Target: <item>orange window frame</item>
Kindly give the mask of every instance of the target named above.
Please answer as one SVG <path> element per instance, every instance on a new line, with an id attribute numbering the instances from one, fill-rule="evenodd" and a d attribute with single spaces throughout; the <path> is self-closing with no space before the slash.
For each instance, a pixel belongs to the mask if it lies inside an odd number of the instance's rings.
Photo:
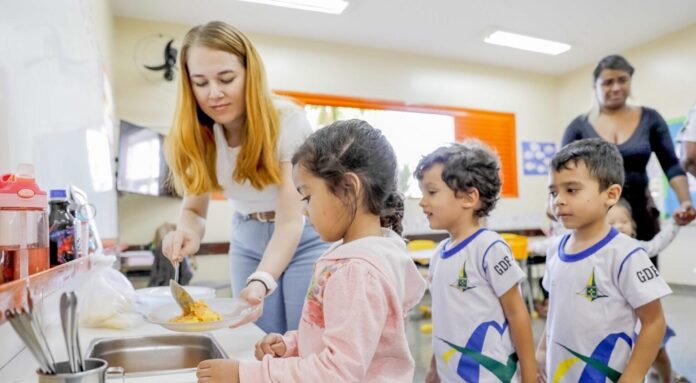
<path id="1" fill-rule="evenodd" d="M 283 90 L 276 90 L 275 93 L 292 99 L 303 106 L 307 104 L 313 105 L 356 108 L 362 109 L 389 110 L 447 115 L 452 116 L 455 122 L 455 140 L 460 141 L 466 138 L 476 138 L 487 144 L 497 151 L 501 161 L 501 175 L 502 181 L 501 196 L 510 198 L 519 197 L 518 184 L 516 144 L 516 130 L 515 117 L 513 113 L 489 111 L 458 107 L 421 104 L 407 104 L 403 102 L 331 95 L 299 92 Z"/>

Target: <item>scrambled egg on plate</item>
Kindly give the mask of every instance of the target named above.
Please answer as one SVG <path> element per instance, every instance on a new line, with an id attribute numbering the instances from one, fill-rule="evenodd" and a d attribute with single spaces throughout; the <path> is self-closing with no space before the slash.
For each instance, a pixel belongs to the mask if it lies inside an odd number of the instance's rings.
<path id="1" fill-rule="evenodd" d="M 219 314 L 208 307 L 208 305 L 201 300 L 197 300 L 199 301 L 195 301 L 188 314 L 184 313 L 171 319 L 170 318 L 170 323 L 202 323 L 213 322 L 223 319 Z"/>

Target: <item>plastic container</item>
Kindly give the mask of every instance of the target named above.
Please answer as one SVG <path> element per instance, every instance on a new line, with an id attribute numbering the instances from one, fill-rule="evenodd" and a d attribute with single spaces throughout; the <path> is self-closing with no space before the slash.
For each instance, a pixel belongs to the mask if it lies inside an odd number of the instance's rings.
<path id="1" fill-rule="evenodd" d="M 41 190 L 34 179 L 34 167 L 29 164 L 19 164 L 16 174 L 5 174 L 0 177 L 0 284 L 23 278 L 35 273 L 48 269 L 49 265 L 47 201 L 46 192 Z"/>
<path id="2" fill-rule="evenodd" d="M 51 267 L 66 263 L 72 260 L 76 259 L 74 218 L 69 212 L 69 202 L 67 198 L 67 192 L 63 189 L 54 189 L 50 191 L 49 235 L 50 245 L 50 263 Z"/>

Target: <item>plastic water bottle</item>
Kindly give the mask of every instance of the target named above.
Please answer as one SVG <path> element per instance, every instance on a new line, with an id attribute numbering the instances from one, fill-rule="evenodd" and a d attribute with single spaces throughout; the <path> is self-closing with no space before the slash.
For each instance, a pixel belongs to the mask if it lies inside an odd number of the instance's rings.
<path id="1" fill-rule="evenodd" d="M 0 177 L 0 284 L 24 278 L 32 274 L 48 269 L 49 265 L 48 247 L 47 200 L 46 192 L 41 190 L 35 181 L 33 165 L 27 164 L 20 164 L 15 174 L 5 174 Z"/>

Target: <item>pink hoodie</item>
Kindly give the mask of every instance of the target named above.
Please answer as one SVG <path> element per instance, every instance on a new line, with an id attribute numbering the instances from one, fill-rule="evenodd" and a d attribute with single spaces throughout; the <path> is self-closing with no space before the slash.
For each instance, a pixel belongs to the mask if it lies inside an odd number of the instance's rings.
<path id="1" fill-rule="evenodd" d="M 391 231 L 384 229 L 382 237 L 365 237 L 346 244 L 336 243 L 314 264 L 314 273 L 305 302 L 298 330 L 288 332 L 283 336 L 288 351 L 281 359 L 266 355 L 262 361 L 240 361 L 240 382 L 332 382 L 413 382 L 414 362 L 409 350 L 405 333 L 405 319 L 408 311 L 420 301 L 427 285 L 408 256 L 403 239 Z"/>

